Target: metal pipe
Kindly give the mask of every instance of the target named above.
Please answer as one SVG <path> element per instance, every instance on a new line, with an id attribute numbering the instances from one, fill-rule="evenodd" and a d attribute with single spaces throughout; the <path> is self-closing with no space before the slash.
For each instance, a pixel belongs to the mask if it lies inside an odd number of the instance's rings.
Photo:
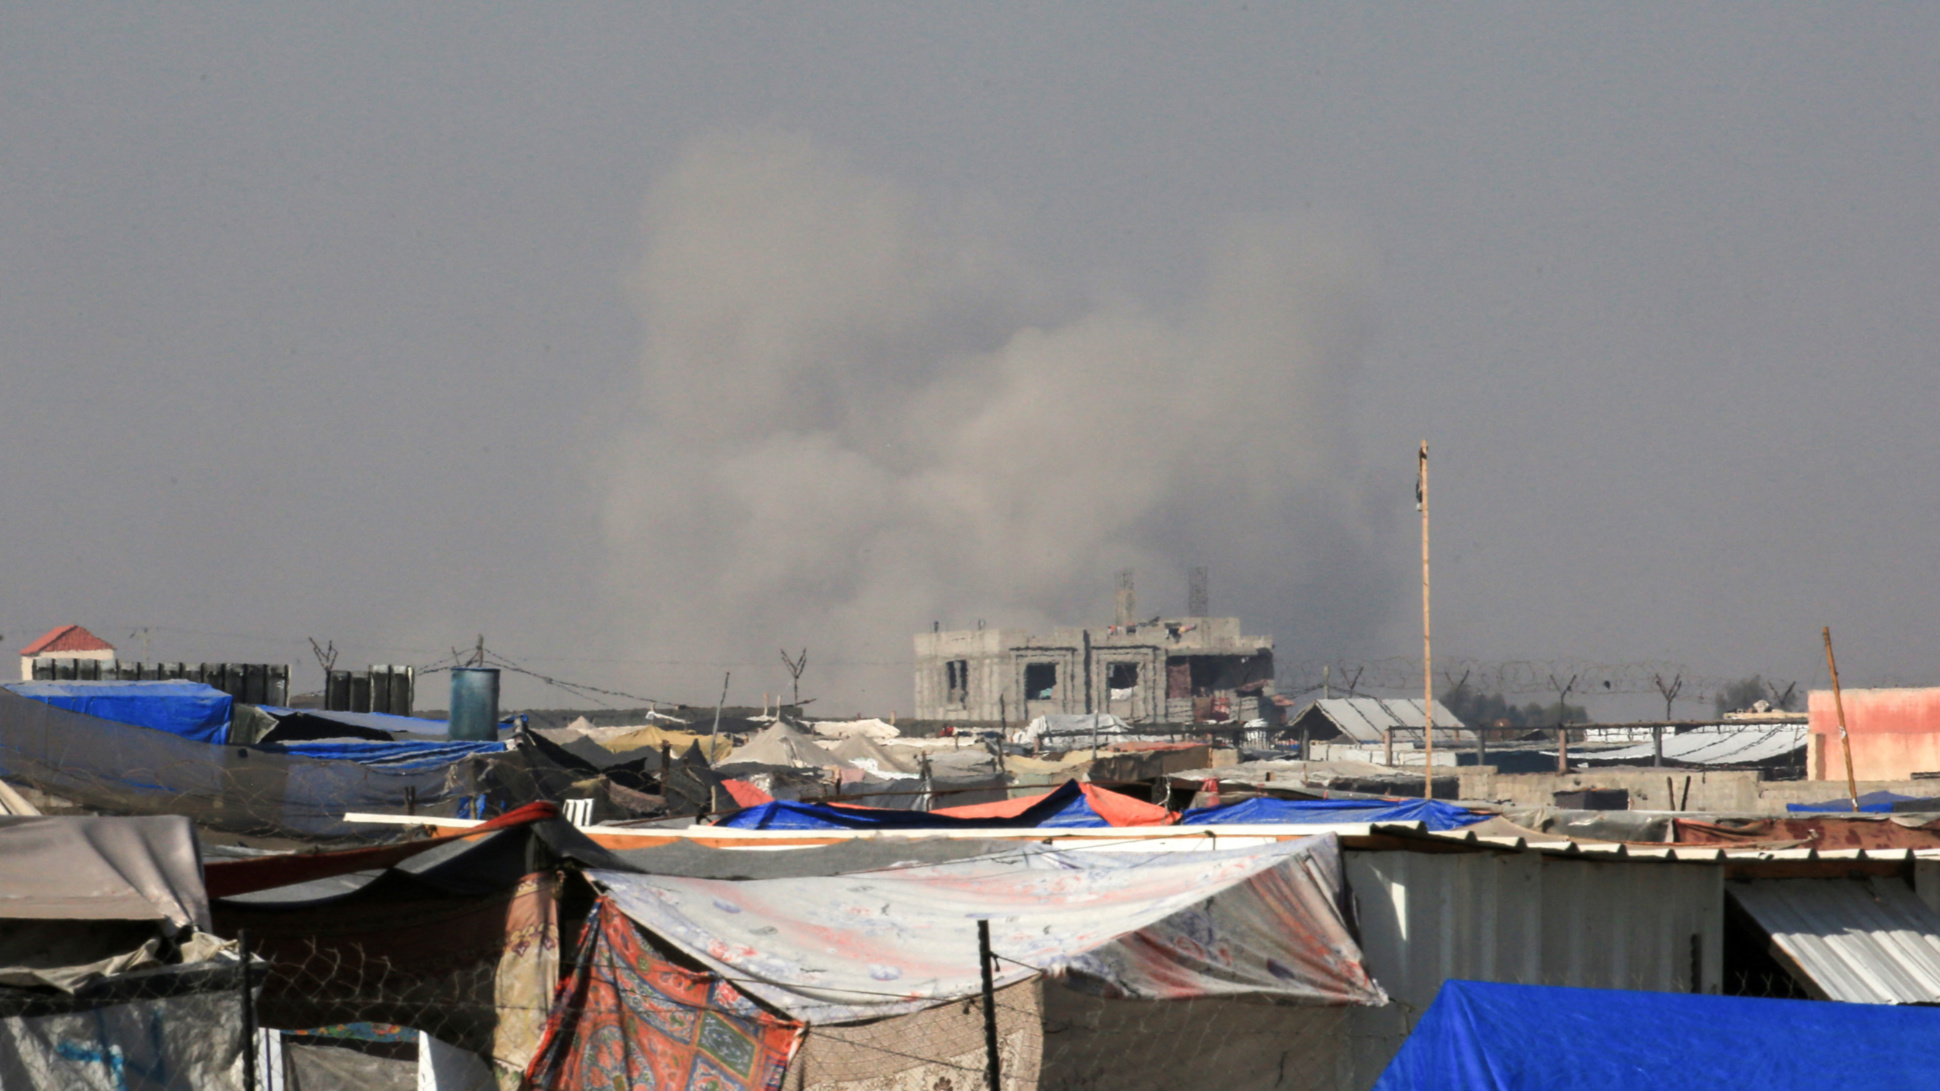
<path id="1" fill-rule="evenodd" d="M 988 919 L 979 919 L 977 923 L 981 976 L 988 1085 L 989 1091 L 1001 1091 L 1001 1081 L 997 1018 L 994 1003 L 994 956 L 992 952 Z"/>

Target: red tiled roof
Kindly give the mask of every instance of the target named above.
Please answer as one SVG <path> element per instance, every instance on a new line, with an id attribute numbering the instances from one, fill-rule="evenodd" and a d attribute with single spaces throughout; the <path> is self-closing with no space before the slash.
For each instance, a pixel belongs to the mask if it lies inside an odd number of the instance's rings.
<path id="1" fill-rule="evenodd" d="M 102 640 L 78 624 L 57 627 L 21 650 L 20 655 L 26 657 L 57 655 L 63 653 L 114 651 L 114 646 Z"/>

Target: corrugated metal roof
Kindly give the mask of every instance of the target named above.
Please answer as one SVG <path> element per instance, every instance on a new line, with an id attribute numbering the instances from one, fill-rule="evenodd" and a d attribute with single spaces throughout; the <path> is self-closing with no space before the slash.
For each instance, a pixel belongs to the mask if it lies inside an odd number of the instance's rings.
<path id="1" fill-rule="evenodd" d="M 1381 743 L 1390 729 L 1398 741 L 1420 742 L 1425 721 L 1424 704 L 1421 699 L 1387 699 L 1368 697 L 1322 699 L 1314 702 L 1309 711 L 1317 711 L 1353 741 L 1364 743 Z M 1455 729 L 1467 726 L 1440 702 L 1436 701 L 1433 708 L 1437 741 L 1454 741 L 1460 738 Z"/>
<path id="2" fill-rule="evenodd" d="M 1806 724 L 1780 724 L 1776 725 L 1724 725 L 1665 735 L 1662 741 L 1664 759 L 1682 764 L 1700 765 L 1750 764 L 1779 758 L 1805 747 L 1808 732 Z M 1599 751 L 1572 751 L 1572 760 L 1582 764 L 1615 764 L 1648 763 L 1653 757 L 1653 744 L 1645 743 L 1617 750 Z"/>
<path id="3" fill-rule="evenodd" d="M 1940 917 L 1900 880 L 1874 878 L 1869 880 L 1803 879 L 1736 881 L 1727 884 L 1730 893 L 1829 1000 L 1883 1004 L 1940 1003 Z"/>

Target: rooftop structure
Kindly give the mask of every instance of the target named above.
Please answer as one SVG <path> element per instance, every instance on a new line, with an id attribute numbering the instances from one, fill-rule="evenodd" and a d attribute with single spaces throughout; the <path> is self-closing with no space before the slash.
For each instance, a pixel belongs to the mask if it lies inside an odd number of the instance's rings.
<path id="1" fill-rule="evenodd" d="M 915 697 L 917 718 L 996 726 L 1019 725 L 1043 715 L 1100 713 L 1115 715 L 1133 724 L 1242 723 L 1279 713 L 1273 702 L 1273 638 L 1243 634 L 1239 618 L 1183 617 L 1130 621 L 1090 628 L 1057 628 L 1044 635 L 1020 629 L 939 630 L 915 636 Z"/>
<path id="2" fill-rule="evenodd" d="M 21 650 L 21 679 L 33 680 L 33 666 L 35 659 L 44 657 L 112 661 L 116 659 L 116 648 L 78 624 L 70 624 L 54 628 Z"/>

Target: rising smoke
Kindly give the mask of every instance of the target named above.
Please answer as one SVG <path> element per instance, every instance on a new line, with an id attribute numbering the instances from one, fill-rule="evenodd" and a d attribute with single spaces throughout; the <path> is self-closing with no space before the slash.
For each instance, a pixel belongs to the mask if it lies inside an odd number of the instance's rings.
<path id="1" fill-rule="evenodd" d="M 1237 225 L 1211 245 L 1204 292 L 1172 316 L 1119 297 L 1078 302 L 1022 265 L 973 214 L 864 173 L 803 137 L 758 132 L 695 142 L 649 197 L 645 256 L 634 285 L 646 335 L 638 413 L 611 453 L 607 521 L 616 612 L 657 692 L 710 701 L 723 666 L 739 663 L 732 702 L 785 687 L 777 648 L 810 648 L 804 693 L 822 696 L 818 711 L 886 713 L 910 708 L 910 635 L 932 623 L 1043 626 L 1109 619 L 1113 572 L 1135 568 L 1146 609 L 1182 612 L 1187 567 L 1211 566 L 1214 608 L 1279 636 L 1283 659 L 1371 639 L 1398 582 L 1375 556 L 1348 419 L 1365 320 L 1367 262 L 1336 236 L 1274 221 Z"/>

